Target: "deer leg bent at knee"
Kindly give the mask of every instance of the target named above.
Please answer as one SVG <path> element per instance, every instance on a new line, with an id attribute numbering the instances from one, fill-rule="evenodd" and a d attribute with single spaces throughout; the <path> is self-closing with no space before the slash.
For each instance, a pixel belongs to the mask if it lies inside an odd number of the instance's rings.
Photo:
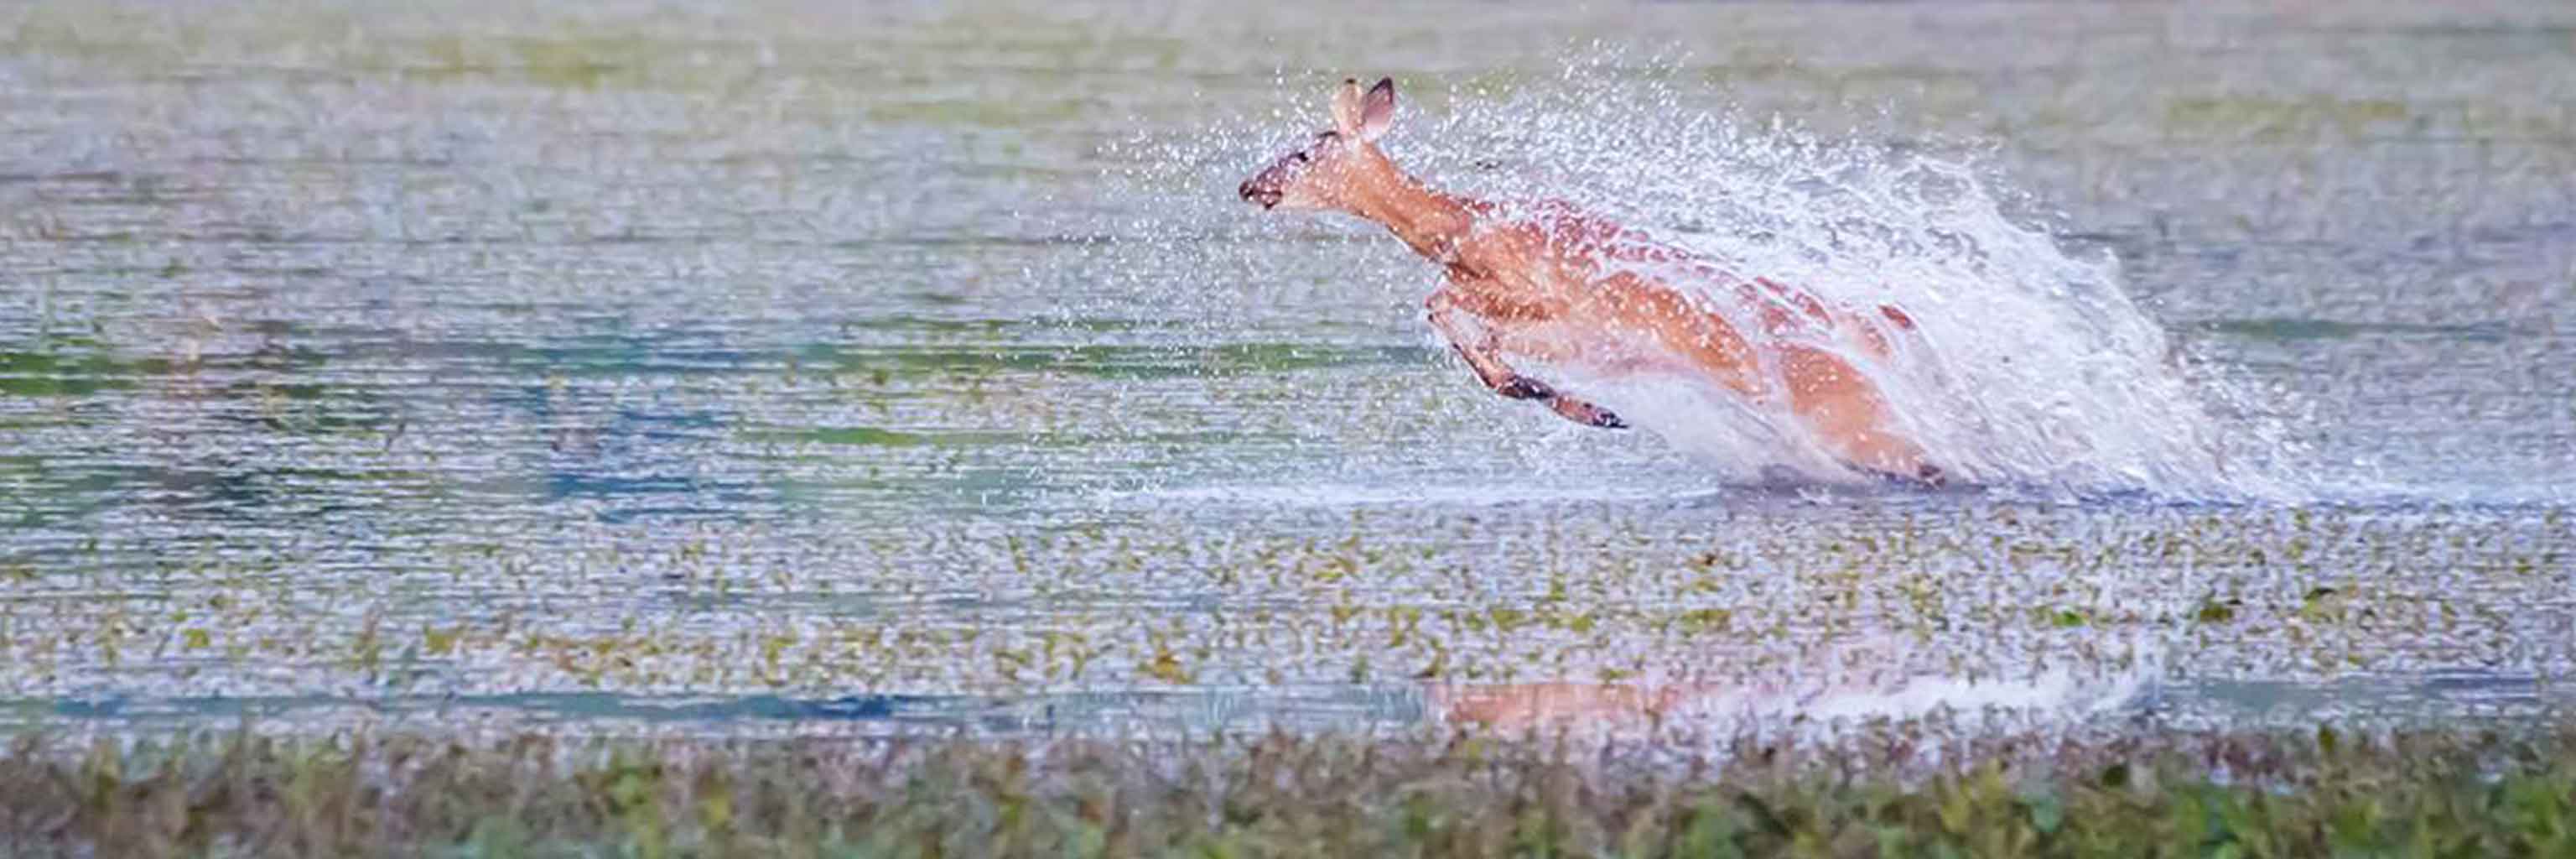
<path id="1" fill-rule="evenodd" d="M 1461 318 L 1454 302 L 1445 291 L 1433 295 L 1426 303 L 1430 323 L 1439 331 L 1482 382 L 1495 393 L 1508 399 L 1544 401 L 1559 416 L 1587 426 L 1616 429 L 1628 426 L 1617 415 L 1596 405 L 1562 394 L 1545 382 L 1518 373 L 1502 361 L 1493 337 L 1481 328 L 1471 327 Z"/>

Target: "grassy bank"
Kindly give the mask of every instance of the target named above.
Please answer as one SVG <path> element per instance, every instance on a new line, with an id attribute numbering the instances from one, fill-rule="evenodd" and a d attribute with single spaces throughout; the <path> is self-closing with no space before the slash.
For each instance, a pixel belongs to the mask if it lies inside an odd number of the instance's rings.
<path id="1" fill-rule="evenodd" d="M 1215 745 L 830 741 L 595 740 L 530 735 L 470 742 L 420 734 L 283 740 L 244 733 L 78 748 L 28 737 L 0 761 L 0 851 L 10 855 L 899 856 L 1068 855 L 1325 856 L 1640 855 L 1969 855 L 1984 856 L 2571 855 L 2576 846 L 2576 725 L 2525 733 L 2221 734 L 1952 746 L 1933 764 L 1897 732 L 1799 749 L 1737 744 L 1695 763 L 1655 753 L 1470 739 L 1408 740 L 1275 737 Z"/>

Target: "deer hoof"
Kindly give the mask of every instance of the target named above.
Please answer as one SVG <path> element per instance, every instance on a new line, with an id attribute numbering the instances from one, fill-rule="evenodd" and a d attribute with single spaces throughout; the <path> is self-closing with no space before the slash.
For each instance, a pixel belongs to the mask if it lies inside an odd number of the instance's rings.
<path id="1" fill-rule="evenodd" d="M 1586 426 L 1607 429 L 1624 429 L 1629 425 L 1614 413 L 1589 403 L 1558 396 L 1551 403 L 1552 409 L 1565 418 Z"/>

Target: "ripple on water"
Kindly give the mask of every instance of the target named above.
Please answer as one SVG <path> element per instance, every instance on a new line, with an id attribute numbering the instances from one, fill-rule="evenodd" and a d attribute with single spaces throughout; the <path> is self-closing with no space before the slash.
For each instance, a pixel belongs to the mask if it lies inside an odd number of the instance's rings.
<path id="1" fill-rule="evenodd" d="M 1366 31 L 1320 30 L 1311 11 L 1127 10 L 1061 2 L 1004 16 L 926 7 L 794 15 L 724 6 L 328 10 L 291 4 L 258 16 L 118 4 L 39 4 L 0 17 L 0 643 L 0 719 L 156 726 L 278 716 L 746 726 L 841 721 L 880 731 L 966 726 L 997 732 L 1594 723 L 1616 730 L 1995 706 L 2045 726 L 2516 714 L 2549 708 L 2571 659 L 2568 511 L 2576 451 L 2569 385 L 2570 162 L 2567 52 L 2525 37 L 2567 25 L 2558 7 L 2497 8 L 2492 28 L 2425 30 L 2431 10 L 2349 7 L 2302 17 L 2118 6 L 2045 16 L 1968 5 L 1897 18 L 1858 9 L 1376 10 Z M 2129 409 L 2189 402 L 2229 444 L 2280 442 L 2287 493 L 2188 492 L 2153 475 L 2078 494 L 2045 469 L 1942 493 L 1782 484 L 1746 462 L 1698 460 L 1644 433 L 1591 433 L 1480 391 L 1418 320 L 1432 274 L 1381 236 L 1347 223 L 1254 216 L 1232 183 L 1317 121 L 1314 94 L 1356 56 L 1401 76 L 1413 121 L 1391 144 L 1424 173 L 1480 191 L 1565 184 L 1713 249 L 1816 279 L 1931 269 L 1944 335 L 1972 350 L 2004 314 L 1965 311 L 2075 283 L 2095 309 L 2124 294 L 2180 396 L 2078 398 L 2068 451 L 2132 428 Z M 1600 155 L 1714 145 L 1686 200 L 1657 189 L 1676 161 Z M 2020 259 L 2001 298 L 1961 271 Z M 1715 144 L 1683 134 L 1703 114 L 1737 137 Z"/>

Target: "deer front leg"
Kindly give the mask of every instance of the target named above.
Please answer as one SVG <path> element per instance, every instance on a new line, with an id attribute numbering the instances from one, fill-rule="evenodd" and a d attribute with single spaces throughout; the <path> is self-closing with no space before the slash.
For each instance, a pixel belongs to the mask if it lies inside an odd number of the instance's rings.
<path id="1" fill-rule="evenodd" d="M 1426 303 L 1429 320 L 1486 386 L 1505 398 L 1545 401 L 1556 414 L 1578 423 L 1599 428 L 1624 428 L 1628 425 L 1612 412 L 1576 398 L 1561 394 L 1544 382 L 1517 373 L 1502 361 L 1491 333 L 1480 326 L 1475 326 L 1462 316 L 1454 295 L 1446 288 L 1434 293 Z"/>

